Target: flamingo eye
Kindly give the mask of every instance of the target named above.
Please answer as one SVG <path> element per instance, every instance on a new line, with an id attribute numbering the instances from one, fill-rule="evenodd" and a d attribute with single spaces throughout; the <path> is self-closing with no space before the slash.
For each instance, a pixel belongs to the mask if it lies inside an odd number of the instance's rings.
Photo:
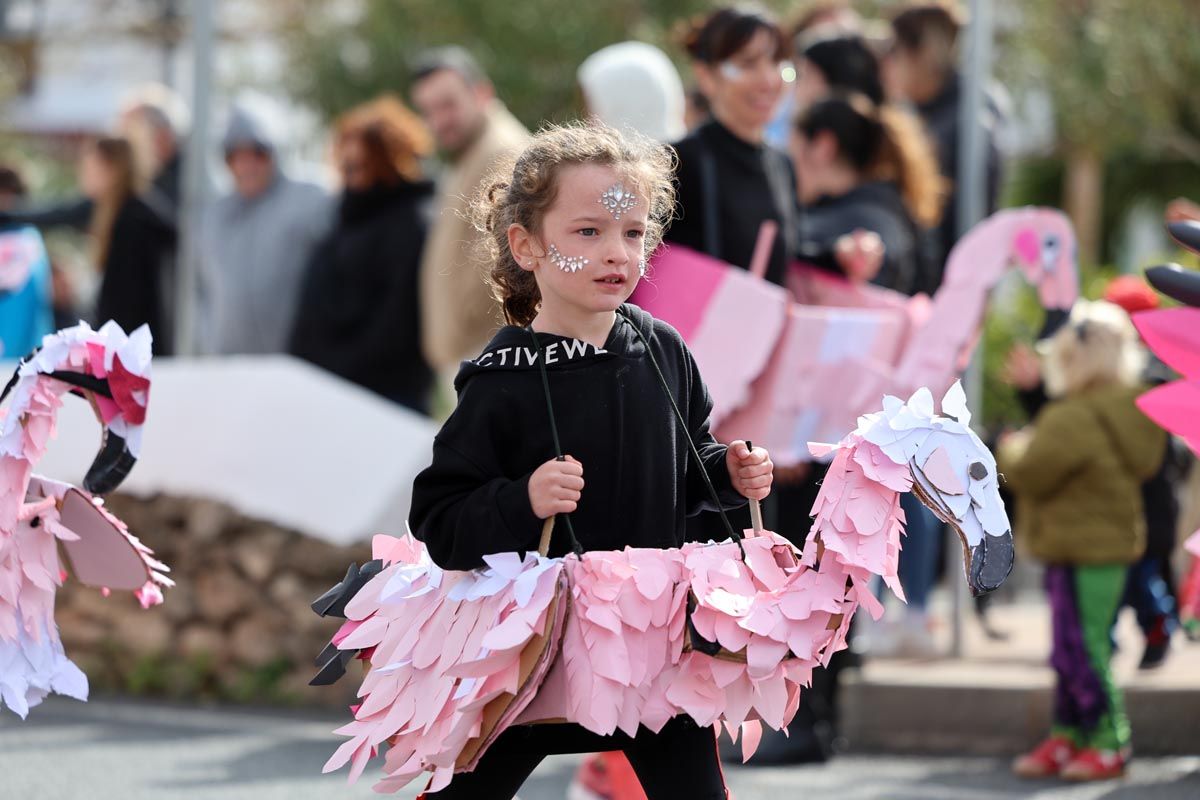
<path id="1" fill-rule="evenodd" d="M 1061 244 L 1057 235 L 1049 234 L 1044 237 L 1042 246 L 1043 254 L 1043 258 L 1046 263 L 1054 263 L 1058 258 Z"/>
<path id="2" fill-rule="evenodd" d="M 985 464 L 979 461 L 974 461 L 969 466 L 969 474 L 972 479 L 977 480 L 982 480 L 986 478 L 988 474 L 988 470 Z"/>

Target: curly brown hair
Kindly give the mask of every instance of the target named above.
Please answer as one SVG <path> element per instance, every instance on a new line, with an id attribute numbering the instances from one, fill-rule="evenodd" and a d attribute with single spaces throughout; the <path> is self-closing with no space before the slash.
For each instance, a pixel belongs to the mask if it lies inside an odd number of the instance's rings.
<path id="1" fill-rule="evenodd" d="M 423 175 L 421 160 L 433 153 L 433 139 L 421 119 L 394 95 L 386 94 L 351 109 L 340 116 L 335 123 L 335 147 L 353 138 L 359 138 L 366 149 L 371 182 L 395 183 L 400 180 L 412 182 L 420 179 Z"/>
<path id="2" fill-rule="evenodd" d="M 642 196 L 649 198 L 649 215 L 644 242 L 648 255 L 657 247 L 674 211 L 675 201 L 674 175 L 677 160 L 673 150 L 637 133 L 620 131 L 592 122 L 551 126 L 541 129 L 523 151 L 497 166 L 491 179 L 484 182 L 472 206 L 472 223 L 480 231 L 484 257 L 490 265 L 489 283 L 509 325 L 528 326 L 537 314 L 542 299 L 533 273 L 520 268 L 508 245 L 508 228 L 517 223 L 532 233 L 539 233 L 544 216 L 557 197 L 559 173 L 566 166 L 590 164 L 612 167 Z"/>

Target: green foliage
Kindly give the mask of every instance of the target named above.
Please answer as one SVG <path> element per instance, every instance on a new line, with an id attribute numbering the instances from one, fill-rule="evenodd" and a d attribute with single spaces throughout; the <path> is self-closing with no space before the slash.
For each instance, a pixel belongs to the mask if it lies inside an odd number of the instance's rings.
<path id="1" fill-rule="evenodd" d="M 1053 102 L 1060 141 L 1069 147 L 1082 147 L 1108 155 L 1124 149 L 1200 160 L 1200 94 L 1194 90 L 1200 82 L 1200 49 L 1196 43 L 1196 31 L 1200 29 L 1200 4 L 1190 0 L 1092 0 L 1016 0 L 1018 25 L 999 63 L 1000 76 L 1015 88 L 1049 92 Z"/>
<path id="2" fill-rule="evenodd" d="M 575 70 L 587 56 L 606 45 L 633 38 L 657 44 L 677 59 L 683 56 L 671 40 L 675 25 L 716 5 L 708 0 L 610 0 L 606 2 L 566 3 L 561 0 L 525 0 L 515 3 L 475 0 L 363 0 L 361 15 L 350 19 L 341 18 L 320 0 L 298 0 L 289 35 L 292 68 L 291 91 L 329 117 L 382 92 L 406 93 L 411 59 L 427 48 L 449 44 L 463 45 L 474 54 L 496 85 L 499 95 L 521 120 L 533 128 L 545 121 L 561 121 L 578 115 L 583 105 L 575 82 Z M 765 4 L 789 13 L 796 4 L 775 0 Z"/>
<path id="3" fill-rule="evenodd" d="M 983 357 L 982 423 L 986 429 L 995 430 L 1006 426 L 1017 427 L 1024 423 L 1026 416 L 1019 402 L 1016 391 L 1003 380 L 1004 363 L 1008 353 L 1018 343 L 1031 344 L 1042 327 L 1043 313 L 1034 291 L 1014 275 L 1010 281 L 1005 281 L 995 292 L 986 317 L 981 342 Z M 1009 295 L 1008 302 L 996 303 L 997 295 Z"/>
<path id="4" fill-rule="evenodd" d="M 1115 249 L 1122 231 L 1122 224 L 1136 206 L 1146 204 L 1163 209 L 1169 201 L 1177 197 L 1200 198 L 1200 162 L 1152 157 L 1131 149 L 1124 149 L 1114 153 L 1105 163 L 1102 197 L 1101 228 L 1103 236 L 1099 259 L 1108 262 L 1116 259 Z M 1064 164 L 1060 157 L 1027 158 L 1015 165 L 1007 182 L 1002 202 L 1003 206 L 1038 205 L 1061 207 Z"/>
<path id="5" fill-rule="evenodd" d="M 218 663 L 209 655 L 203 652 L 187 657 L 166 653 L 149 654 L 133 657 L 116 642 L 101 643 L 102 656 L 86 666 L 93 688 L 137 696 L 149 696 L 191 701 L 203 700 L 255 704 L 291 705 L 298 701 L 296 694 L 286 688 L 286 679 L 296 665 L 288 658 L 277 658 L 259 667 L 234 666 Z"/>

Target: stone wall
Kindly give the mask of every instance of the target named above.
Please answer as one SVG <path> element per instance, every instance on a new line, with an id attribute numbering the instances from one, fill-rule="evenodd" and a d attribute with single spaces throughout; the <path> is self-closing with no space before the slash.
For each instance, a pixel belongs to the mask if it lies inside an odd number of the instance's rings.
<path id="1" fill-rule="evenodd" d="M 306 686 L 316 669 L 312 661 L 338 627 L 339 620 L 317 618 L 309 603 L 342 578 L 349 563 L 370 559 L 369 543 L 342 548 L 259 520 L 248 519 L 224 505 L 210 501 L 162 496 L 144 499 L 118 495 L 108 499 L 107 506 L 169 566 L 177 587 L 166 591 L 164 604 L 144 612 L 127 592 L 106 596 L 68 580 L 59 593 L 57 616 L 67 653 L 89 676 L 94 692 L 115 691 L 248 702 L 337 705 L 349 702 L 358 683 L 354 671 L 332 688 Z"/>

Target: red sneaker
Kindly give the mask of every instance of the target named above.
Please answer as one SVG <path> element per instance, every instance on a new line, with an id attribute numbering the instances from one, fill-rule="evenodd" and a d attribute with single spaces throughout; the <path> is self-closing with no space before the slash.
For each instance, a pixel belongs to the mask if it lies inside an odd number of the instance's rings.
<path id="1" fill-rule="evenodd" d="M 1015 774 L 1024 778 L 1040 778 L 1058 775 L 1077 756 L 1077 749 L 1072 741 L 1065 737 L 1050 737 L 1042 742 L 1032 751 L 1019 757 L 1013 762 L 1012 769 Z"/>
<path id="2" fill-rule="evenodd" d="M 1116 751 L 1088 748 L 1080 751 L 1061 771 L 1061 778 L 1073 781 L 1092 781 L 1107 780 L 1124 777 L 1128 760 Z"/>

